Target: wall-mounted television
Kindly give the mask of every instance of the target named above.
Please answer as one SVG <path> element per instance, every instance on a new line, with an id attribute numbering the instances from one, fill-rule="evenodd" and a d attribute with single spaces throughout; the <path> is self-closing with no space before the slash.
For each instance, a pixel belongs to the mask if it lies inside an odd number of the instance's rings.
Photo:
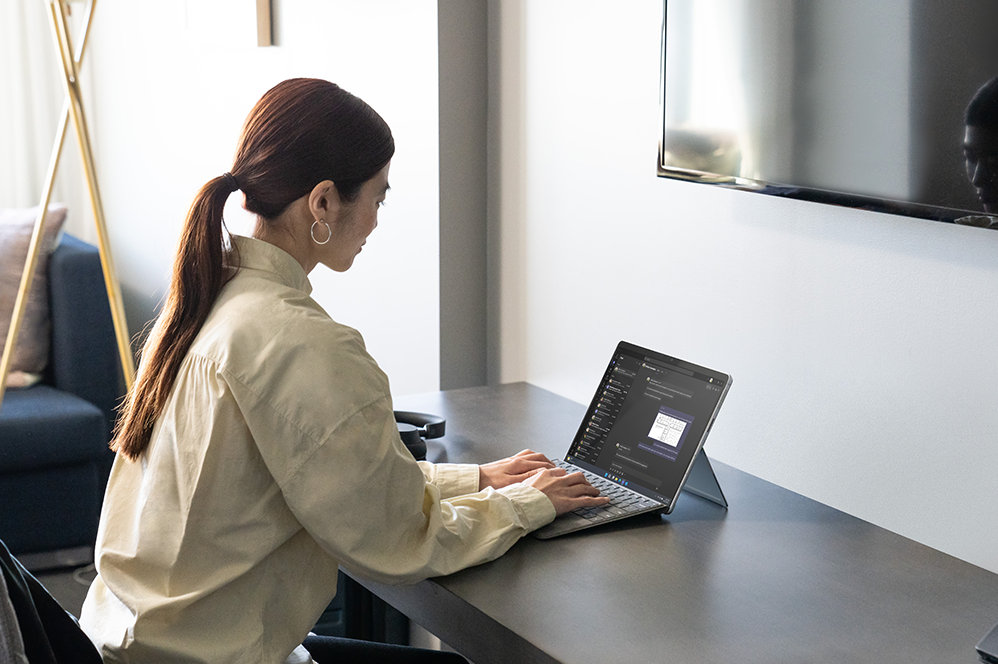
<path id="1" fill-rule="evenodd" d="M 808 200 L 983 227 L 998 227 L 998 122 L 992 128 L 977 118 L 969 131 L 965 119 L 970 103 L 998 118 L 998 90 L 995 103 L 984 100 L 983 87 L 998 75 L 998 0 L 663 0 L 661 102 L 663 120 L 658 169 L 660 176 Z"/>

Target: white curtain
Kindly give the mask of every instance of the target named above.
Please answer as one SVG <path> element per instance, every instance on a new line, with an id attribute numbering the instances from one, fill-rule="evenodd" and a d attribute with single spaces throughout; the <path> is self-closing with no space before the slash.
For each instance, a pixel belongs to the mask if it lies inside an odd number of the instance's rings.
<path id="1" fill-rule="evenodd" d="M 48 17 L 48 3 L 44 0 L 0 0 L 0 208 L 32 207 L 39 204 L 65 95 L 62 74 Z M 95 241 L 96 234 L 75 134 L 70 122 L 52 195 L 52 201 L 65 203 L 69 210 L 65 227 L 68 232 L 91 242 Z M 75 26 L 83 19 L 83 4 L 75 3 L 71 20 Z M 88 74 L 85 57 L 80 77 L 86 106 Z"/>

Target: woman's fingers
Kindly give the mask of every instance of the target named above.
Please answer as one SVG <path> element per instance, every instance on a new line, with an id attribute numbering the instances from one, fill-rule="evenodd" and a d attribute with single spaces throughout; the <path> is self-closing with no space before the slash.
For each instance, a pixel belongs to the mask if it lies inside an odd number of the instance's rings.
<path id="1" fill-rule="evenodd" d="M 562 468 L 539 470 L 526 480 L 525 484 L 533 486 L 544 493 L 551 501 L 558 515 L 582 507 L 591 507 L 605 504 L 610 501 L 607 497 L 599 495 L 599 491 L 587 481 L 581 472 L 568 473 Z"/>

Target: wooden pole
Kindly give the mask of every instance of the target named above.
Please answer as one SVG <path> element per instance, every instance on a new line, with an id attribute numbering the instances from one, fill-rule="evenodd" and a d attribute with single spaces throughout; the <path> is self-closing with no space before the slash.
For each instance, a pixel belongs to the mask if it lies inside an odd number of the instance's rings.
<path id="1" fill-rule="evenodd" d="M 96 0 L 89 0 L 83 24 L 83 35 L 75 54 L 73 49 L 68 20 L 68 0 L 47 0 L 51 25 L 59 53 L 67 96 L 59 122 L 43 189 L 39 213 L 33 232 L 0 365 L 0 406 L 4 395 L 6 380 L 38 260 L 46 215 L 65 137 L 68 121 L 72 119 L 85 170 L 87 186 L 98 234 L 101 263 L 126 387 L 130 387 L 134 379 L 134 363 L 119 285 L 111 255 L 110 246 L 96 175 L 96 170 L 85 117 L 79 83 L 79 68 L 85 49 Z"/>

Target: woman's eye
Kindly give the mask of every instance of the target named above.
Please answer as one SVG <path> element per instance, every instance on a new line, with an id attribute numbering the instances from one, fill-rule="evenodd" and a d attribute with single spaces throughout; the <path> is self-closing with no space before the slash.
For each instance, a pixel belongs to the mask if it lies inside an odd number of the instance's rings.
<path id="1" fill-rule="evenodd" d="M 383 207 L 386 205 L 386 201 L 384 200 L 382 200 L 377 202 L 378 208 Z"/>

